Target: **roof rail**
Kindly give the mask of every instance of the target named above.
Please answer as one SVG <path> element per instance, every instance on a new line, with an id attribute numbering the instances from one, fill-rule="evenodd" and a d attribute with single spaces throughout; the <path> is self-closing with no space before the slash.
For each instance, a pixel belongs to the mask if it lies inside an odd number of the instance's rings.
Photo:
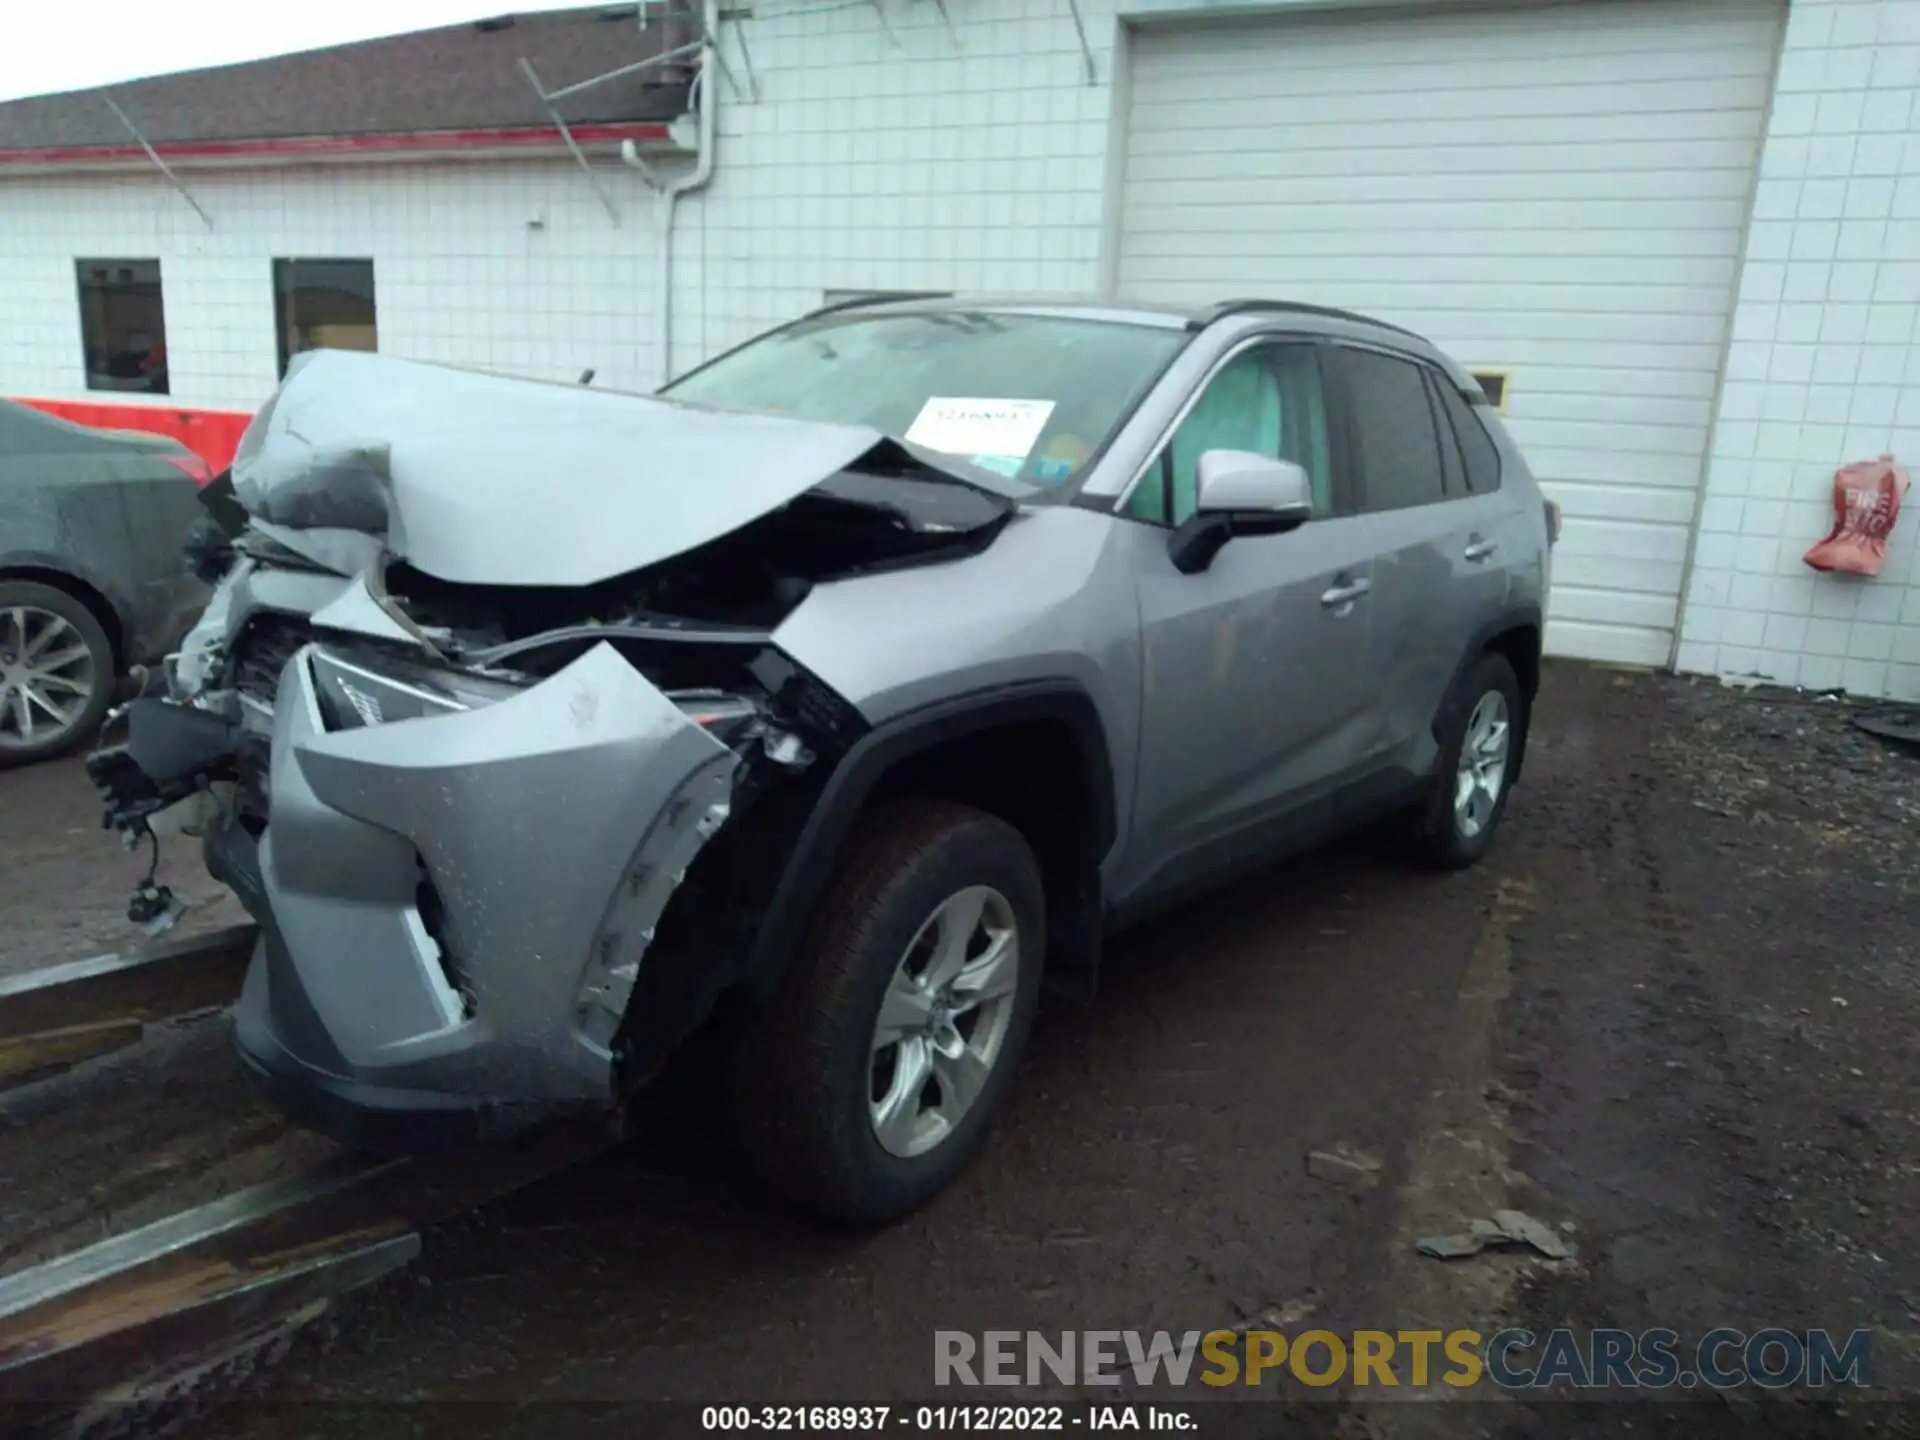
<path id="1" fill-rule="evenodd" d="M 1373 326 L 1425 341 L 1425 337 L 1404 327 L 1351 311 L 1305 303 L 1251 298 L 1240 298 L 1219 302 L 1193 315 L 1186 323 L 1189 331 L 1200 331 L 1228 316 L 1245 313 L 1294 313 L 1348 321 Z"/>
<path id="2" fill-rule="evenodd" d="M 880 292 L 851 296 L 825 303 L 805 313 L 802 318 L 811 318 L 846 310 L 903 301 L 930 299 L 948 299 L 953 297 L 953 291 L 901 291 L 897 292 Z"/>

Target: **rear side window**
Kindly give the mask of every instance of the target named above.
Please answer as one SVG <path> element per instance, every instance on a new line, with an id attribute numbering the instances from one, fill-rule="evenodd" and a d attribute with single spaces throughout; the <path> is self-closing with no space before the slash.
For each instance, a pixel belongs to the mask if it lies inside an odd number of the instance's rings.
<path id="1" fill-rule="evenodd" d="M 1456 497 L 1466 494 L 1469 488 L 1465 475 L 1462 453 L 1456 437 L 1453 424 L 1446 414 L 1439 392 L 1444 387 L 1441 378 L 1431 369 L 1423 369 L 1423 377 L 1427 386 L 1429 401 L 1434 413 L 1442 464 L 1444 489 L 1447 496 Z"/>
<path id="2" fill-rule="evenodd" d="M 1367 511 L 1383 511 L 1436 503 L 1445 498 L 1445 481 L 1438 433 L 1421 366 L 1412 362 L 1372 351 L 1350 350 L 1343 351 L 1352 415 L 1355 446 Z"/>
<path id="3" fill-rule="evenodd" d="M 1497 448 L 1480 417 L 1452 384 L 1437 379 L 1435 387 L 1458 440 L 1465 464 L 1468 488 L 1476 494 L 1498 490 L 1502 478 Z"/>

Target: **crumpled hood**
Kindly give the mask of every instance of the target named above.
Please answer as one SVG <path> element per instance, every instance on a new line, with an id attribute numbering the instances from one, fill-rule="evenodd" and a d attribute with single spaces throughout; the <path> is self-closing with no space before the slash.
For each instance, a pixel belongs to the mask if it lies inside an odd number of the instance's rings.
<path id="1" fill-rule="evenodd" d="M 514 378 L 358 352 L 320 351 L 297 357 L 281 387 L 250 424 L 232 464 L 235 495 L 255 519 L 296 530 L 346 530 L 385 535 L 387 553 L 436 578 L 456 583 L 582 587 L 640 569 L 730 533 L 865 458 L 902 466 L 930 459 L 871 428 L 806 422 L 770 415 L 713 411 L 638 395 Z"/>

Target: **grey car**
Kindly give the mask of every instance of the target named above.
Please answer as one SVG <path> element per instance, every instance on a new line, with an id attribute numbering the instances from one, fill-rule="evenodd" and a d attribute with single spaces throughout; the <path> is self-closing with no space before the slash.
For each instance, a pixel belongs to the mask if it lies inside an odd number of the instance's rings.
<path id="1" fill-rule="evenodd" d="M 203 515 L 197 489 L 211 478 L 202 458 L 164 435 L 83 427 L 18 403 L 0 400 L 0 769 L 36 761 L 70 750 L 90 739 L 114 699 L 117 682 L 130 667 L 158 661 L 172 646 L 208 599 L 208 591 L 183 556 L 183 541 Z"/>
<path id="2" fill-rule="evenodd" d="M 1557 514 L 1469 376 L 1418 336 L 1353 314 L 1279 303 L 1232 302 L 1197 313 L 1087 302 L 924 300 L 836 307 L 770 332 L 645 398 L 343 353 L 304 357 L 247 433 L 231 473 L 246 519 L 229 576 L 179 663 L 173 700 L 147 702 L 109 799 L 124 826 L 191 791 L 222 796 L 207 856 L 262 924 L 234 1029 L 247 1068 L 297 1118 L 356 1143 L 408 1147 L 506 1137 L 567 1112 L 616 1109 L 695 1028 L 718 1019 L 743 1152 L 785 1196 L 841 1220 L 878 1223 L 919 1205 L 957 1175 L 1010 1088 L 1042 987 L 1090 993 L 1111 929 L 1341 829 L 1385 817 L 1432 863 L 1471 864 L 1493 838 L 1525 753 Z"/>

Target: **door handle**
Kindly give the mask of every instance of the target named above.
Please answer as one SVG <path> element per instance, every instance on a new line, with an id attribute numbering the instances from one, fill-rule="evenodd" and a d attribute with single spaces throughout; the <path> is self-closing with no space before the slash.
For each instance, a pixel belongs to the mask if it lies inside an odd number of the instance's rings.
<path id="1" fill-rule="evenodd" d="M 1491 557 L 1497 550 L 1498 546 L 1496 541 L 1484 539 L 1477 536 L 1471 538 L 1462 553 L 1465 560 L 1474 563 L 1482 562 Z"/>
<path id="2" fill-rule="evenodd" d="M 1321 605 L 1328 608 L 1338 608 L 1347 605 L 1370 592 L 1371 582 L 1366 578 L 1358 578 L 1343 584 L 1337 584 L 1324 592 L 1320 598 Z"/>

